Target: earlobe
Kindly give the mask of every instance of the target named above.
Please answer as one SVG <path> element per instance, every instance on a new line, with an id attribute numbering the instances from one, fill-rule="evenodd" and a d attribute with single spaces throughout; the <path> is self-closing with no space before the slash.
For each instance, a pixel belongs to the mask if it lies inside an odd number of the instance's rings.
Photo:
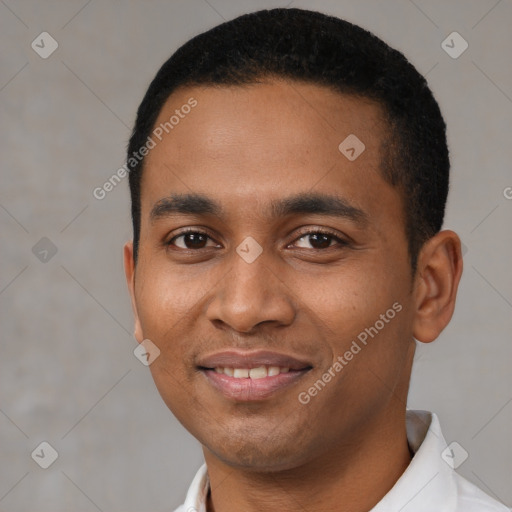
<path id="1" fill-rule="evenodd" d="M 426 242 L 420 252 L 418 259 L 418 266 L 415 279 L 415 314 L 413 326 L 413 336 L 418 340 L 425 343 L 434 341 L 450 321 L 454 310 L 457 291 L 463 267 L 462 260 L 460 238 L 452 231 L 446 230 L 440 232 Z"/>
<path id="2" fill-rule="evenodd" d="M 135 294 L 135 264 L 133 256 L 133 241 L 128 241 L 124 247 L 124 267 L 127 284 L 131 299 L 132 310 L 134 315 L 134 336 L 137 342 L 141 343 L 144 339 L 136 305 Z"/>

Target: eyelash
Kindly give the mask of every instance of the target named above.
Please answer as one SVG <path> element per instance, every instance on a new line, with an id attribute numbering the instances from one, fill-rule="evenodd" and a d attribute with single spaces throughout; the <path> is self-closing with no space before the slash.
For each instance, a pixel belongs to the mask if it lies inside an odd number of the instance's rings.
<path id="1" fill-rule="evenodd" d="M 335 240 L 341 248 L 349 245 L 349 242 L 340 238 L 336 233 L 324 228 L 316 228 L 316 229 L 303 232 L 293 241 L 295 242 L 309 235 L 318 234 L 327 236 Z M 173 237 L 168 242 L 164 242 L 166 246 L 174 246 L 173 242 L 177 239 L 188 234 L 196 234 L 205 236 L 211 240 L 214 240 L 207 232 L 192 228 L 188 228 Z M 202 249 L 188 249 L 178 248 L 179 250 L 196 252 Z M 329 247 L 322 249 L 308 249 L 306 250 L 319 251 L 324 251 L 333 247 L 330 245 Z"/>

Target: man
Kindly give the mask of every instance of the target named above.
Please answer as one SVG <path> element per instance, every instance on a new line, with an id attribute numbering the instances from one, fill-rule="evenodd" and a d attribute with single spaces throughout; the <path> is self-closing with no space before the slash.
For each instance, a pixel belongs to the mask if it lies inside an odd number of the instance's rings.
<path id="1" fill-rule="evenodd" d="M 237 512 L 266 511 L 499 511 L 507 509 L 455 473 L 441 456 L 446 446 L 435 414 L 405 410 L 415 343 L 434 341 L 451 319 L 462 268 L 460 240 L 453 231 L 441 231 L 448 188 L 449 161 L 443 117 L 425 81 L 404 56 L 358 26 L 318 13 L 296 9 L 275 9 L 245 15 L 198 36 L 184 45 L 162 66 L 142 101 L 128 149 L 134 239 L 125 246 L 125 269 L 135 317 L 135 338 L 147 349 L 151 372 L 162 398 L 181 423 L 201 443 L 205 459 L 179 511 Z"/>

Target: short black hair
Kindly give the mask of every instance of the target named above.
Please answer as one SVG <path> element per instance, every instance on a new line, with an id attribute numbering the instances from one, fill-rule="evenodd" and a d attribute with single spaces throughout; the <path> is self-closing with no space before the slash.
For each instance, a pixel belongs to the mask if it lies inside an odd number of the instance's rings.
<path id="1" fill-rule="evenodd" d="M 450 167 L 445 124 L 438 105 L 425 79 L 403 55 L 366 30 L 347 21 L 317 12 L 294 8 L 278 8 L 246 14 L 224 23 L 194 37 L 179 48 L 162 66 L 151 83 L 139 107 L 134 128 L 128 146 L 128 157 L 141 148 L 151 134 L 160 112 L 170 94 L 179 87 L 202 85 L 225 86 L 252 84 L 275 78 L 292 80 L 324 86 L 339 92 L 373 100 L 381 106 L 389 129 L 382 150 L 381 171 L 385 180 L 400 190 L 404 205 L 405 227 L 412 270 L 416 269 L 418 253 L 424 243 L 441 229 L 447 199 Z M 144 160 L 129 159 L 128 164 L 134 239 L 134 259 L 137 260 L 141 220 L 141 182 Z"/>

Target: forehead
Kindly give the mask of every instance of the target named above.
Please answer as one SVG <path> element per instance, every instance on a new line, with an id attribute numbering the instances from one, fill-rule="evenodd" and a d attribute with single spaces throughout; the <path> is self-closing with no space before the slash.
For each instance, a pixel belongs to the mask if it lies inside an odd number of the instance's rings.
<path id="1" fill-rule="evenodd" d="M 379 201 L 379 188 L 389 187 L 382 179 L 380 169 L 381 147 L 387 130 L 381 108 L 370 100 L 338 93 L 326 87 L 297 82 L 274 81 L 241 86 L 217 87 L 185 87 L 174 92 L 163 107 L 155 124 L 152 137 L 156 144 L 146 157 L 142 182 L 142 211 L 150 211 L 154 204 L 168 194 L 197 192 L 214 196 L 227 207 L 253 209 L 276 198 L 310 191 L 340 193 L 356 205 Z M 160 126 L 160 137 L 154 136 Z"/>

